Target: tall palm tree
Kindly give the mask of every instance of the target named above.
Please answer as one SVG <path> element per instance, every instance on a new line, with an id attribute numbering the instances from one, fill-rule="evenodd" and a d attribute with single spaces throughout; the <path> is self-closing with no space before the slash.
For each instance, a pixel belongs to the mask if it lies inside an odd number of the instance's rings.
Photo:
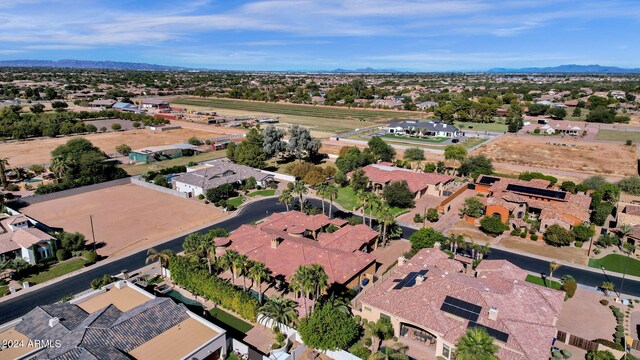
<path id="1" fill-rule="evenodd" d="M 7 180 L 6 174 L 9 163 L 7 158 L 0 158 L 0 182 L 2 186 L 2 187 L 6 187 L 8 183 Z"/>
<path id="2" fill-rule="evenodd" d="M 621 241 L 620 242 L 621 246 L 624 244 L 626 239 L 625 239 L 628 234 L 632 232 L 633 228 L 630 225 L 624 224 L 620 226 L 619 225 L 618 231 L 621 237 Z"/>
<path id="3" fill-rule="evenodd" d="M 387 240 L 387 228 L 389 224 L 395 221 L 395 218 L 392 213 L 389 205 L 384 202 L 377 208 L 376 217 L 379 223 L 378 228 L 379 226 L 380 235 L 378 241 L 376 241 L 374 246 L 374 250 L 378 248 L 378 244 L 380 240 L 385 244 Z"/>
<path id="4" fill-rule="evenodd" d="M 246 255 L 239 255 L 235 260 L 233 264 L 234 270 L 238 276 L 242 276 L 243 278 L 243 290 L 245 291 L 247 290 L 246 283 L 246 279 L 248 274 L 248 270 L 251 266 L 251 262 Z"/>
<path id="5" fill-rule="evenodd" d="M 366 192 L 361 190 L 356 193 L 356 197 L 357 205 L 361 210 L 362 218 L 363 218 L 363 222 L 366 226 L 366 218 L 365 211 L 369 200 L 369 196 L 370 192 Z"/>
<path id="6" fill-rule="evenodd" d="M 290 285 L 291 289 L 303 296 L 305 311 L 309 314 L 309 308 L 307 305 L 307 300 L 312 292 L 315 291 L 315 285 L 314 276 L 310 270 L 310 268 L 304 265 L 300 265 L 296 270 L 294 274 L 292 275 Z"/>
<path id="7" fill-rule="evenodd" d="M 254 282 L 258 284 L 259 293 L 259 303 L 262 304 L 263 297 L 262 288 L 262 283 L 266 280 L 268 280 L 271 272 L 264 263 L 256 261 L 255 260 L 249 270 L 249 275 Z"/>
<path id="8" fill-rule="evenodd" d="M 368 192 L 367 195 L 367 200 L 369 211 L 369 227 L 373 228 L 373 224 L 372 222 L 374 214 L 377 210 L 377 209 L 381 204 L 381 199 L 376 194 L 372 192 Z M 364 223 L 364 218 L 363 221 Z"/>
<path id="9" fill-rule="evenodd" d="M 278 297 L 273 297 L 268 299 L 267 302 L 258 309 L 258 313 L 263 316 L 260 320 L 263 323 L 267 321 L 267 318 L 276 322 L 272 327 L 280 329 L 280 324 L 291 327 L 297 322 L 298 316 L 296 309 L 298 305 L 296 302 L 283 296 Z"/>
<path id="10" fill-rule="evenodd" d="M 162 272 L 162 268 L 167 268 L 169 263 L 170 259 L 175 255 L 173 251 L 169 249 L 165 249 L 160 251 L 154 248 L 149 248 L 147 251 L 147 257 L 144 264 L 149 264 L 154 262 L 158 262 L 160 266 L 161 274 Z"/>
<path id="11" fill-rule="evenodd" d="M 328 276 L 322 266 L 318 264 L 312 264 L 310 267 L 310 272 L 314 282 L 314 299 L 317 304 L 320 295 L 328 289 Z"/>
<path id="12" fill-rule="evenodd" d="M 307 194 L 308 193 L 308 189 L 306 186 L 305 182 L 302 180 L 296 180 L 294 184 L 293 185 L 293 193 L 298 195 L 301 209 L 302 209 L 303 201 L 303 195 Z"/>
<path id="13" fill-rule="evenodd" d="M 456 359 L 463 360 L 497 360 L 498 358 L 495 354 L 499 348 L 493 342 L 493 338 L 489 336 L 485 329 L 475 327 L 468 330 L 458 341 L 455 353 Z"/>
<path id="14" fill-rule="evenodd" d="M 394 330 L 392 325 L 389 319 L 385 318 L 381 318 L 376 322 L 368 322 L 365 326 L 365 336 L 371 338 L 371 348 L 372 352 L 376 352 L 380 345 L 380 341 L 390 339 L 394 336 Z"/>
<path id="15" fill-rule="evenodd" d="M 229 249 L 220 258 L 221 266 L 224 268 L 229 269 L 232 274 L 232 282 L 235 286 L 235 280 L 238 274 L 237 274 L 235 265 L 237 261 L 237 258 L 241 255 L 237 251 Z"/>
<path id="16" fill-rule="evenodd" d="M 289 189 L 284 189 L 280 194 L 278 198 L 279 202 L 284 204 L 287 212 L 289 211 L 289 207 L 293 200 L 292 191 Z"/>
<path id="17" fill-rule="evenodd" d="M 330 202 L 329 207 L 329 218 L 332 218 L 332 206 L 334 201 L 337 197 L 339 191 L 337 186 L 332 184 L 329 184 L 326 189 L 326 196 L 328 197 Z"/>
<path id="18" fill-rule="evenodd" d="M 321 198 L 322 206 L 322 210 L 323 214 L 326 214 L 325 209 L 325 204 L 326 192 L 328 185 L 327 183 L 321 183 L 316 186 L 316 194 Z"/>
<path id="19" fill-rule="evenodd" d="M 549 264 L 550 276 L 549 276 L 551 280 L 553 277 L 553 272 L 557 270 L 561 267 L 561 264 L 554 262 L 556 261 L 551 261 Z"/>

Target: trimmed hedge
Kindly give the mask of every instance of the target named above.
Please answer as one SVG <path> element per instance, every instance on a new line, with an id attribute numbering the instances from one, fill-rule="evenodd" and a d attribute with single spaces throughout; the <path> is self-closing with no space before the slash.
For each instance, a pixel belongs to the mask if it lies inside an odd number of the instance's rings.
<path id="1" fill-rule="evenodd" d="M 247 320 L 255 322 L 257 317 L 257 313 L 259 306 L 257 300 L 247 293 L 234 287 L 233 285 L 221 279 L 214 275 L 209 274 L 206 270 L 200 268 L 186 258 L 181 256 L 176 256 L 170 260 L 169 268 L 173 281 L 180 286 L 197 295 L 203 296 L 209 300 L 214 302 L 226 309 L 232 310 L 243 318 Z"/>
<path id="2" fill-rule="evenodd" d="M 624 348 L 622 344 L 618 343 L 605 339 L 600 338 L 598 339 L 592 340 L 595 342 L 619 351 L 624 351 Z"/>

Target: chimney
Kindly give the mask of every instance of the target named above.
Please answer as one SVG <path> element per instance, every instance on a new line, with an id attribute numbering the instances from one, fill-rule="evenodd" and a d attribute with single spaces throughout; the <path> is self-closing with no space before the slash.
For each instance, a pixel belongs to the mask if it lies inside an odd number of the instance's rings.
<path id="1" fill-rule="evenodd" d="M 121 289 L 125 287 L 126 285 L 125 281 L 118 281 L 115 284 L 115 286 L 117 289 Z"/>
<path id="2" fill-rule="evenodd" d="M 420 275 L 418 275 L 415 280 L 416 285 L 421 285 L 424 281 L 424 276 Z"/>
<path id="3" fill-rule="evenodd" d="M 275 249 L 279 246 L 280 242 L 281 239 L 279 238 L 275 238 L 271 239 L 271 248 Z"/>
<path id="4" fill-rule="evenodd" d="M 490 321 L 491 320 L 496 321 L 498 316 L 498 309 L 494 307 L 491 307 L 489 311 L 488 317 Z"/>
<path id="5" fill-rule="evenodd" d="M 59 323 L 59 318 L 55 317 L 54 317 L 50 319 L 49 318 L 48 324 L 51 329 Z"/>
<path id="6" fill-rule="evenodd" d="M 404 256 L 400 256 L 398 259 L 398 267 L 404 266 L 405 262 L 406 262 L 406 258 Z"/>

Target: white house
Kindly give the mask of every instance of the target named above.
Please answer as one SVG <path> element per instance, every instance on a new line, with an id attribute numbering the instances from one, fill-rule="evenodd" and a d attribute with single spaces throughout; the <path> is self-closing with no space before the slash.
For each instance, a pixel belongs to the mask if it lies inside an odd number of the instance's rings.
<path id="1" fill-rule="evenodd" d="M 409 120 L 391 122 L 390 124 L 383 128 L 388 134 L 405 135 L 410 135 L 418 137 L 432 136 L 437 137 L 441 137 L 454 138 L 459 136 L 460 132 L 458 128 L 452 125 L 436 120 L 425 121 Z"/>
<path id="2" fill-rule="evenodd" d="M 21 258 L 32 264 L 36 264 L 37 261 L 48 257 L 54 256 L 55 248 L 55 239 L 43 231 L 35 227 L 35 221 L 23 215 L 14 215 L 12 216 L 4 215 L 0 220 L 0 258 L 5 259 Z"/>

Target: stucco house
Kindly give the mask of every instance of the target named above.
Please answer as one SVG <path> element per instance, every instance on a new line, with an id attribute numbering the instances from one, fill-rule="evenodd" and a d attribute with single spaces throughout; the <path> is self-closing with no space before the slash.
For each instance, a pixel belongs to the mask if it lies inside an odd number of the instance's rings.
<path id="1" fill-rule="evenodd" d="M 420 198 L 424 195 L 438 196 L 442 196 L 447 187 L 454 179 L 453 177 L 446 175 L 431 173 L 425 173 L 414 170 L 396 167 L 389 163 L 381 163 L 377 164 L 371 164 L 361 169 L 369 179 L 369 186 L 372 191 L 376 192 L 380 192 L 388 185 L 393 182 L 406 181 L 410 189 L 414 194 L 416 200 Z"/>
<path id="2" fill-rule="evenodd" d="M 529 181 L 483 175 L 476 180 L 474 186 L 476 191 L 486 195 L 482 200 L 485 206 L 485 215 L 499 217 L 504 222 L 510 221 L 513 228 L 520 227 L 527 216 L 531 219 L 536 219 L 540 221 L 540 231 L 544 232 L 549 226 L 556 224 L 566 229 L 570 229 L 576 225 L 589 222 L 590 218 L 590 211 L 591 197 L 584 193 L 573 194 L 551 186 L 549 180 L 533 179 Z"/>
<path id="3" fill-rule="evenodd" d="M 56 239 L 35 226 L 36 222 L 24 215 L 10 215 L 2 214 L 0 218 L 0 258 L 7 259 L 21 258 L 33 265 L 39 260 L 55 255 L 56 245 Z"/>
<path id="4" fill-rule="evenodd" d="M 456 127 L 438 120 L 421 121 L 415 120 L 403 120 L 390 123 L 382 129 L 388 134 L 392 134 L 404 136 L 405 135 L 417 137 L 441 137 L 454 138 L 460 136 L 460 130 Z"/>
<path id="5" fill-rule="evenodd" d="M 382 318 L 388 318 L 393 326 L 395 335 L 401 342 L 409 347 L 409 355 L 414 348 L 419 354 L 433 354 L 425 358 L 436 358 L 453 359 L 457 342 L 469 328 L 484 328 L 494 339 L 494 344 L 498 346 L 497 357 L 501 359 L 520 360 L 548 360 L 549 350 L 557 333 L 556 323 L 562 310 L 564 299 L 564 292 L 525 282 L 527 272 L 504 260 L 484 260 L 479 264 L 475 275 L 464 273 L 462 264 L 438 249 L 422 249 L 409 260 L 400 258 L 396 267 L 382 280 L 378 281 L 355 299 L 354 313 L 370 321 L 377 321 Z"/>
<path id="6" fill-rule="evenodd" d="M 188 168 L 186 173 L 172 179 L 173 188 L 177 191 L 189 194 L 191 196 L 206 195 L 207 190 L 226 184 L 241 184 L 251 177 L 255 178 L 258 186 L 265 187 L 275 179 L 273 174 L 246 166 L 233 163 L 227 160 L 213 160 L 192 168 Z"/>

